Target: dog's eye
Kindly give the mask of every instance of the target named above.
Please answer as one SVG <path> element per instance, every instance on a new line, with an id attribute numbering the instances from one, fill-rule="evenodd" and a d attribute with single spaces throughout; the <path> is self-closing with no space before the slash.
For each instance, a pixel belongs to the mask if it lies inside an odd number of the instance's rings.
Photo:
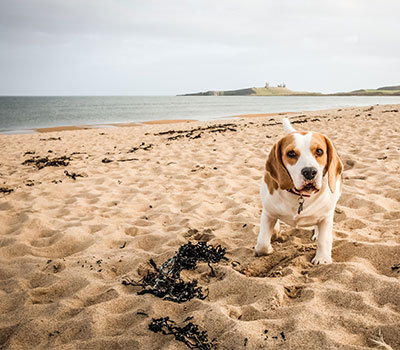
<path id="1" fill-rule="evenodd" d="M 316 154 L 317 156 L 321 156 L 325 153 L 324 152 L 322 149 L 318 148 L 316 150 Z"/>
<path id="2" fill-rule="evenodd" d="M 294 151 L 288 151 L 287 154 L 288 157 L 291 158 L 296 158 L 297 156 L 296 152 Z"/>

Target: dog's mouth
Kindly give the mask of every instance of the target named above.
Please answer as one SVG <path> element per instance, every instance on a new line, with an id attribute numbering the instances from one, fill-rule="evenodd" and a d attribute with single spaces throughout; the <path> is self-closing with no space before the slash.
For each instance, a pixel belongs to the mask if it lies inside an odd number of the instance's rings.
<path id="1" fill-rule="evenodd" d="M 297 192 L 301 194 L 306 194 L 310 195 L 319 191 L 319 189 L 314 185 L 316 184 L 311 183 L 307 183 L 300 189 L 296 189 Z"/>

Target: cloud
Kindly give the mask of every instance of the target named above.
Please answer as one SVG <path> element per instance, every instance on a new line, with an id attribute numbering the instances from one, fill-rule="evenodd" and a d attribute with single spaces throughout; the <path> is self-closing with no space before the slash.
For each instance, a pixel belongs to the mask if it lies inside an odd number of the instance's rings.
<path id="1" fill-rule="evenodd" d="M 0 7 L 0 74 L 6 77 L 0 84 L 0 93 L 77 94 L 172 94 L 189 91 L 234 88 L 263 84 L 267 79 L 274 83 L 284 80 L 292 87 L 302 90 L 332 91 L 363 87 L 364 78 L 338 79 L 342 73 L 358 71 L 360 76 L 371 73 L 370 86 L 400 82 L 397 71 L 400 55 L 399 39 L 400 25 L 397 16 L 400 9 L 400 2 L 393 0 L 377 1 L 371 0 L 337 1 L 299 0 L 271 1 L 254 0 L 250 2 L 235 0 L 142 1 L 112 0 L 63 1 L 57 0 L 2 0 Z"/>

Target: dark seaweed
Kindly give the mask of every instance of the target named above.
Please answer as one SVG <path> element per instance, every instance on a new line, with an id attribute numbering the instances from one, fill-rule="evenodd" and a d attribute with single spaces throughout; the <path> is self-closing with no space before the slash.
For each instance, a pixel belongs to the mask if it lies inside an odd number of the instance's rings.
<path id="1" fill-rule="evenodd" d="M 130 158 L 128 159 L 118 159 L 117 161 L 121 162 L 136 161 L 140 159 L 136 158 Z"/>
<path id="2" fill-rule="evenodd" d="M 178 251 L 176 255 L 172 258 L 168 260 L 161 266 L 160 270 L 164 273 L 166 273 L 173 276 L 173 278 L 179 278 L 181 270 L 194 270 L 196 267 L 198 261 L 203 262 L 212 263 L 216 263 L 223 259 L 228 260 L 225 256 L 226 250 L 219 245 L 216 247 L 209 246 L 206 242 L 198 242 L 197 244 L 193 244 L 189 241 L 188 243 L 181 246 Z"/>
<path id="3" fill-rule="evenodd" d="M 141 286 L 142 290 L 138 292 L 139 296 L 148 293 L 166 300 L 180 303 L 185 302 L 194 298 L 205 299 L 207 296 L 203 292 L 201 287 L 197 287 L 197 280 L 186 282 L 182 280 L 180 274 L 182 270 L 195 270 L 198 261 L 207 263 L 211 269 L 211 274 L 215 275 L 210 263 L 218 263 L 221 259 L 228 260 L 225 256 L 226 250 L 219 245 L 216 247 L 208 246 L 205 241 L 193 245 L 190 241 L 186 244 L 181 246 L 179 250 L 174 257 L 170 258 L 159 267 L 156 264 L 151 258 L 149 262 L 154 271 L 149 273 L 138 282 L 133 281 L 127 278 L 121 282 L 125 285 Z"/>
<path id="4" fill-rule="evenodd" d="M 293 120 L 292 119 L 291 124 L 296 124 L 307 123 L 308 121 L 308 119 L 305 119 L 301 120 Z M 304 116 L 299 116 L 302 117 Z"/>
<path id="5" fill-rule="evenodd" d="M 2 187 L 0 187 L 0 193 L 10 194 L 10 193 L 14 191 L 13 189 Z"/>
<path id="6" fill-rule="evenodd" d="M 185 282 L 180 279 L 174 279 L 170 277 L 154 273 L 150 273 L 143 279 L 139 283 L 127 280 L 122 282 L 125 286 L 130 284 L 144 288 L 138 292 L 138 295 L 149 294 L 162 298 L 166 300 L 180 303 L 188 301 L 196 297 L 203 300 L 208 296 L 203 294 L 202 287 L 197 287 L 197 281 L 195 280 L 191 282 Z"/>
<path id="7" fill-rule="evenodd" d="M 200 127 L 192 129 L 186 130 L 170 130 L 154 134 L 154 135 L 158 136 L 169 135 L 175 135 L 168 137 L 168 141 L 172 141 L 180 139 L 185 137 L 192 140 L 195 139 L 200 138 L 204 131 L 207 131 L 211 133 L 223 133 L 228 131 L 233 132 L 237 132 L 237 125 L 232 123 L 228 123 L 224 124 L 218 124 L 212 125 L 205 127 Z"/>
<path id="8" fill-rule="evenodd" d="M 71 159 L 70 158 L 66 156 L 62 156 L 57 158 L 49 159 L 47 156 L 42 158 L 36 157 L 31 158 L 26 160 L 21 164 L 23 165 L 27 165 L 31 164 L 37 167 L 39 170 L 45 167 L 52 166 L 58 167 L 63 166 L 68 166 L 69 162 Z"/>
<path id="9" fill-rule="evenodd" d="M 140 149 L 143 150 L 147 151 L 151 149 L 153 146 L 152 144 L 146 145 L 143 141 L 138 147 L 134 147 L 127 152 L 128 153 L 132 153 Z"/>
<path id="10" fill-rule="evenodd" d="M 163 318 L 153 319 L 149 325 L 149 329 L 155 333 L 161 333 L 164 335 L 173 335 L 177 341 L 183 342 L 189 349 L 208 350 L 217 349 L 217 345 L 214 338 L 210 341 L 208 340 L 208 336 L 206 331 L 200 331 L 198 325 L 191 322 L 189 322 L 182 327 L 176 326 L 176 323 L 168 317 L 161 317 Z"/>
<path id="11" fill-rule="evenodd" d="M 51 137 L 47 139 L 45 139 L 41 138 L 40 141 L 55 141 L 60 140 L 61 142 L 61 137 L 55 138 L 56 137 Z"/>
<path id="12" fill-rule="evenodd" d="M 75 172 L 70 173 L 66 170 L 65 169 L 64 174 L 69 177 L 70 177 L 74 180 L 76 180 L 76 177 L 84 177 L 83 175 L 75 173 Z"/>

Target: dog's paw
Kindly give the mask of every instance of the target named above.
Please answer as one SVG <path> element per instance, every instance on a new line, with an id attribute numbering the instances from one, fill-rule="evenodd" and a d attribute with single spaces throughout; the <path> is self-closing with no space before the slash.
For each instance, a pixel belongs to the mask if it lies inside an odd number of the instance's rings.
<path id="1" fill-rule="evenodd" d="M 327 264 L 331 264 L 332 262 L 332 258 L 327 254 L 317 252 L 314 258 L 311 260 L 312 264 L 316 265 Z"/>
<path id="2" fill-rule="evenodd" d="M 255 255 L 258 256 L 263 256 L 271 254 L 273 251 L 272 245 L 270 244 L 269 246 L 263 245 L 261 245 L 257 244 L 255 248 Z"/>

